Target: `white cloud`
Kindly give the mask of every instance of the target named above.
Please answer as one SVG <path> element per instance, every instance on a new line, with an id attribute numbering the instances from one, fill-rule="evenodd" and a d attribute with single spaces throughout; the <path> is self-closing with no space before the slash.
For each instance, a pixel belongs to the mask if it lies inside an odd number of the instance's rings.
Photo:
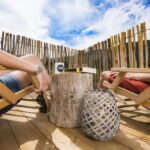
<path id="1" fill-rule="evenodd" d="M 48 29 L 50 21 L 48 17 L 44 15 L 44 10 L 47 0 L 1 0 L 0 3 L 0 30 L 3 30 L 15 33 L 21 34 L 35 38 L 44 38 L 48 36 Z"/>
<path id="2" fill-rule="evenodd" d="M 108 38 L 112 35 L 116 34 L 131 28 L 136 26 L 136 24 L 140 24 L 141 22 L 145 21 L 147 25 L 147 28 L 150 27 L 150 21 L 149 17 L 150 11 L 150 7 L 144 7 L 144 6 L 141 2 L 141 1 L 136 0 L 132 0 L 128 2 L 122 2 L 117 0 L 114 4 L 113 2 L 113 7 L 106 10 L 103 14 L 102 18 L 99 18 L 99 20 L 84 30 L 83 33 L 86 35 L 76 37 L 73 39 L 75 44 L 75 47 L 82 48 L 92 45 L 98 41 L 100 41 L 104 40 Z M 88 36 L 84 33 L 88 33 L 89 31 L 93 31 L 97 32 L 97 34 L 92 36 Z M 148 31 L 149 36 L 150 35 L 150 31 Z"/>
<path id="3" fill-rule="evenodd" d="M 94 17 L 93 20 L 92 22 L 92 20 L 93 15 L 97 14 L 98 12 L 95 8 L 90 2 L 89 0 L 54 0 L 49 0 L 49 7 L 47 11 L 49 15 L 49 17 L 57 21 L 55 25 L 56 27 L 57 25 L 60 33 L 71 31 L 72 29 L 76 29 L 77 30 L 84 27 L 89 25 L 89 23 L 93 22 L 94 21 Z"/>
<path id="4" fill-rule="evenodd" d="M 0 30 L 11 32 L 17 34 L 25 35 L 32 38 L 44 40 L 52 43 L 61 44 L 71 47 L 82 49 L 94 44 L 98 41 L 104 40 L 113 35 L 122 31 L 125 31 L 135 25 L 145 21 L 148 27 L 150 27 L 150 21 L 149 17 L 150 11 L 150 7 L 145 7 L 142 2 L 142 0 L 131 0 L 127 1 L 119 0 L 106 0 L 102 2 L 99 6 L 94 6 L 91 0 L 0 0 Z M 61 36 L 67 35 L 70 39 L 66 41 Z M 55 35 L 59 36 L 60 34 L 60 39 L 55 39 Z M 81 34 L 75 34 L 71 31 L 79 32 Z M 87 34 L 91 32 L 97 33 L 92 35 Z"/>

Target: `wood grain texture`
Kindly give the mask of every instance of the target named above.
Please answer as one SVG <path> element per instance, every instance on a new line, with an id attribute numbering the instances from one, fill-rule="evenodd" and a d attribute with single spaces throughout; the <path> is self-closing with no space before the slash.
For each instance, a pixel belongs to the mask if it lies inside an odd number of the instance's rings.
<path id="1" fill-rule="evenodd" d="M 109 149 L 114 150 L 132 150 L 129 147 L 122 144 L 121 145 L 119 141 L 111 140 L 107 142 L 100 142 L 92 139 L 87 136 L 86 135 L 81 128 L 72 128 L 74 129 L 66 128 L 59 128 L 57 127 L 53 124 L 48 121 L 46 114 L 44 114 L 38 113 L 36 109 L 28 108 L 29 107 L 32 105 L 33 106 L 37 106 L 36 102 L 32 101 L 21 101 L 20 104 L 20 105 L 25 106 L 27 107 L 17 107 L 23 115 L 23 116 L 27 117 L 30 122 L 43 134 L 53 143 L 54 143 L 59 150 L 102 150 L 100 149 L 107 150 Z"/>
<path id="2" fill-rule="evenodd" d="M 69 73 L 68 73 L 65 73 L 61 74 L 57 74 L 53 75 L 52 79 L 51 88 L 51 92 L 50 111 L 49 113 L 50 121 L 53 123 L 57 126 L 62 127 L 76 127 L 80 126 L 80 112 L 82 101 L 83 95 L 86 90 L 89 90 L 93 88 L 93 82 L 92 75 L 90 74 Z"/>
<path id="3" fill-rule="evenodd" d="M 10 127 L 8 120 L 4 119 L 1 118 L 0 121 L 0 149 L 7 150 L 20 150 L 19 145 L 18 145 L 16 140 Z"/>

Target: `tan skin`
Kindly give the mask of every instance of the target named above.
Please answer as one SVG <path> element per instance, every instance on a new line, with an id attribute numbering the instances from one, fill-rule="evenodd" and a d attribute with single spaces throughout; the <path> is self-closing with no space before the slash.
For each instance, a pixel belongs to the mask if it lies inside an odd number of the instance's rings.
<path id="1" fill-rule="evenodd" d="M 150 82 L 150 74 L 148 73 L 127 73 L 125 76 L 125 78 L 136 80 L 144 82 Z M 102 89 L 106 87 L 103 86 L 103 82 L 104 80 L 108 81 L 110 74 L 112 77 L 116 77 L 118 74 L 118 72 L 107 71 L 103 71 L 105 72 L 102 72 L 100 76 L 99 81 L 98 87 Z"/>
<path id="2" fill-rule="evenodd" d="M 37 92 L 43 92 L 47 90 L 48 90 L 51 80 L 50 82 L 50 77 L 47 72 L 43 65 L 43 71 L 41 73 L 37 74 L 36 75 L 37 69 L 37 64 L 41 64 L 40 60 L 34 55 L 29 55 L 21 57 L 17 57 L 1 50 L 0 51 L 0 64 L 11 69 L 18 70 L 20 71 L 13 71 L 13 72 L 9 70 L 7 71 L 1 71 L 0 75 L 2 76 L 3 75 L 9 72 L 13 73 L 19 81 L 20 81 L 23 88 L 28 86 L 31 82 L 29 75 L 30 74 L 34 74 L 36 77 L 39 83 L 39 88 L 34 90 Z"/>

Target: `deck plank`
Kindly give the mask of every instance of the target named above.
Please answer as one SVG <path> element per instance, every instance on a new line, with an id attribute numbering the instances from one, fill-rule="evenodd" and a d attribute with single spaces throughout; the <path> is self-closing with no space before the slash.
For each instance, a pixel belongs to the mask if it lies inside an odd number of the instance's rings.
<path id="1" fill-rule="evenodd" d="M 34 99 L 37 94 L 31 94 L 23 100 L 15 107 L 5 115 L 1 118 L 0 122 L 4 127 L 0 129 L 1 133 L 0 134 L 1 139 L 3 136 L 3 132 L 5 132 L 5 137 L 9 139 L 2 144 L 0 140 L 0 147 L 10 146 L 7 141 L 13 142 L 12 143 L 16 149 L 26 150 L 45 150 L 51 149 L 51 150 L 55 149 L 66 150 L 101 150 L 99 149 L 108 150 L 108 149 L 115 150 L 128 150 L 132 149 L 145 150 L 150 150 L 150 144 L 144 140 L 149 140 L 149 135 L 150 131 L 147 120 L 143 114 L 143 120 L 145 124 L 142 123 L 142 117 L 137 117 L 134 119 L 130 118 L 131 114 L 127 115 L 124 120 L 122 117 L 120 130 L 116 136 L 112 140 L 105 142 L 100 142 L 87 137 L 81 128 L 75 128 L 71 129 L 67 128 L 57 128 L 54 124 L 50 123 L 46 114 L 39 113 L 39 106 Z M 140 119 L 140 123 L 136 121 Z M 33 100 L 28 100 L 28 98 L 31 99 Z M 133 135 L 138 135 L 137 137 Z"/>
<path id="2" fill-rule="evenodd" d="M 12 132 L 8 122 L 7 120 L 1 118 L 0 121 L 0 149 L 2 148 L 4 150 L 20 150 L 19 145 L 18 145 Z"/>
<path id="3" fill-rule="evenodd" d="M 27 118 L 22 115 L 22 113 L 15 108 L 14 109 L 5 115 L 4 118 L 7 119 L 13 131 L 18 144 L 20 145 L 20 149 L 23 150 L 40 150 L 44 149 L 49 150 L 57 150 L 57 148 L 42 134 L 39 131 Z"/>
<path id="4" fill-rule="evenodd" d="M 63 134 L 69 138 L 72 142 L 72 144 L 74 144 L 79 147 L 77 148 L 89 150 L 94 149 L 98 150 L 100 149 L 107 150 L 109 149 L 114 150 L 118 150 L 123 149 L 121 150 L 126 150 L 131 149 L 126 146 L 120 143 L 113 140 L 111 140 L 107 142 L 100 142 L 93 140 L 92 139 L 87 137 L 80 128 L 69 129 L 65 128 L 58 128 L 54 125 L 49 122 L 46 115 L 44 114 L 37 113 L 36 117 L 33 119 L 32 120 L 31 116 L 34 117 L 29 113 L 27 112 L 27 108 L 22 108 L 21 110 L 19 106 L 18 110 L 19 108 L 25 116 L 32 121 L 33 124 L 37 126 L 37 128 L 43 132 L 50 140 L 54 142 L 53 139 L 53 135 L 56 131 L 57 133 L 58 134 Z M 22 100 L 21 105 L 36 105 L 35 102 L 32 102 L 32 104 L 28 101 L 23 101 Z M 56 145 L 58 144 L 56 143 L 55 143 Z M 60 135 L 56 135 L 58 136 Z M 65 142 L 64 140 L 63 142 Z"/>
<path id="5" fill-rule="evenodd" d="M 23 114 L 25 116 L 38 128 L 40 132 L 41 132 L 52 142 L 57 146 L 55 147 L 57 147 L 62 150 L 66 150 L 68 149 L 64 149 L 67 147 L 71 147 L 68 150 L 94 150 L 96 149 L 90 146 L 86 143 L 79 139 L 75 138 L 73 134 L 70 133 L 65 131 L 64 129 L 60 128 L 58 128 L 54 125 L 49 122 L 46 114 L 38 113 L 36 113 L 36 117 L 34 114 L 28 113 L 29 109 L 30 108 L 22 108 L 18 107 L 17 109 L 19 109 Z M 24 103 L 26 106 L 29 105 L 36 105 L 36 102 L 23 101 L 19 104 L 23 105 Z M 35 110 L 30 110 L 31 113 L 31 111 L 35 112 Z M 59 144 L 62 143 L 63 143 L 63 145 Z"/>

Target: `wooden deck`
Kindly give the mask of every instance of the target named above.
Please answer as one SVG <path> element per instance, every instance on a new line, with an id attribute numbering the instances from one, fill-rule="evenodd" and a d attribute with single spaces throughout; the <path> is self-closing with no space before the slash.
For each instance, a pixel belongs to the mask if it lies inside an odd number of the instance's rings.
<path id="1" fill-rule="evenodd" d="M 105 142 L 99 142 L 91 139 L 84 134 L 81 128 L 68 129 L 64 128 L 58 128 L 54 125 L 50 123 L 46 114 L 39 113 L 39 107 L 35 100 L 35 95 L 36 94 L 32 93 L 19 103 L 19 104 L 6 114 L 0 118 L 0 150 L 59 150 L 117 150 L 129 150 L 133 149 L 138 150 L 150 150 L 150 111 L 143 110 L 133 111 L 131 113 L 129 109 L 124 109 L 124 111 L 121 122 L 120 130 L 113 140 Z"/>

